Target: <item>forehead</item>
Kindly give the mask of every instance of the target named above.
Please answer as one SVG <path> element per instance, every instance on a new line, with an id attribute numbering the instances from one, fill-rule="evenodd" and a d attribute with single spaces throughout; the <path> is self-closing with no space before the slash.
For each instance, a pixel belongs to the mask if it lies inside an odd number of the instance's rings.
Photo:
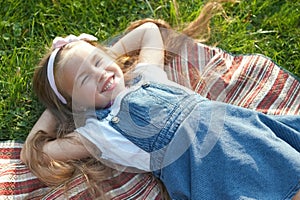
<path id="1" fill-rule="evenodd" d="M 86 42 L 80 41 L 76 42 L 74 42 L 67 45 L 63 54 L 62 61 L 63 62 L 62 65 L 67 64 L 71 62 L 74 62 L 79 64 L 83 62 L 85 59 L 89 59 L 93 53 L 94 55 L 96 52 L 100 52 L 97 50 L 99 49 L 94 46 Z"/>

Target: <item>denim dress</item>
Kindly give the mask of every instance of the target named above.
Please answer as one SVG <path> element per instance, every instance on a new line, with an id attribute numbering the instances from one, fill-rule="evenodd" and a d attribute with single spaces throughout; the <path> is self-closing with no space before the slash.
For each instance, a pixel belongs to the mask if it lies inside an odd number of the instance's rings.
<path id="1" fill-rule="evenodd" d="M 100 126 L 105 121 L 107 126 L 114 130 L 107 134 L 118 138 L 114 132 L 119 134 L 144 153 L 138 153 L 134 156 L 123 153 L 120 159 L 132 163 L 139 159 L 145 166 L 142 170 L 150 171 L 163 182 L 171 198 L 180 200 L 187 199 L 203 200 L 208 199 L 266 199 L 270 200 L 283 199 L 291 199 L 300 188 L 300 116 L 278 116 L 268 115 L 240 107 L 210 100 L 174 84 L 167 84 L 141 80 L 136 86 L 116 98 L 111 108 L 96 111 L 97 121 Z M 96 127 L 99 131 L 95 133 L 90 133 L 89 140 L 96 144 L 95 140 L 101 141 L 101 134 L 106 128 Z M 121 143 L 107 149 L 117 155 L 122 148 L 129 145 Z M 149 153 L 150 162 L 144 162 L 142 157 Z M 107 139 L 104 143 L 108 143 L 113 140 Z M 102 151 L 101 143 L 97 147 Z M 77 132 L 82 133 L 80 127 Z"/>
<path id="2" fill-rule="evenodd" d="M 197 94 L 192 94 L 180 88 L 153 82 L 146 82 L 139 87 L 123 96 L 121 101 L 119 110 L 110 117 L 109 123 L 112 127 L 137 146 L 150 154 L 150 169 L 165 185 L 172 199 L 271 199 L 291 199 L 300 188 L 300 116 L 270 116 L 251 110 L 219 102 L 210 101 Z M 103 120 L 101 113 L 108 111 L 102 110 L 97 112 L 99 120 Z"/>

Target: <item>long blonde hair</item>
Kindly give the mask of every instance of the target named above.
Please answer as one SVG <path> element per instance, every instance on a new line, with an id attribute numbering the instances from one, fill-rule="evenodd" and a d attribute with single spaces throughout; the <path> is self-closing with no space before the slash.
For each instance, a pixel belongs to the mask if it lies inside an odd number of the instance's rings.
<path id="1" fill-rule="evenodd" d="M 47 65 L 51 51 L 41 60 L 41 61 L 33 76 L 33 82 L 34 90 L 41 102 L 48 108 L 59 121 L 58 133 L 54 138 L 45 132 L 43 131 L 39 131 L 32 140 L 25 143 L 24 146 L 31 155 L 28 159 L 28 166 L 32 172 L 46 184 L 50 186 L 56 186 L 66 182 L 73 177 L 79 174 L 84 174 L 90 186 L 90 189 L 95 197 L 100 196 L 104 197 L 101 186 L 98 183 L 111 177 L 114 171 L 111 168 L 107 167 L 92 157 L 81 160 L 74 160 L 66 162 L 57 161 L 53 160 L 49 163 L 42 159 L 46 157 L 42 150 L 43 146 L 46 142 L 57 138 L 68 137 L 68 133 L 74 130 L 73 117 L 71 107 L 71 99 L 66 96 L 68 102 L 67 106 L 61 103 L 51 89 L 47 80 Z M 217 13 L 222 11 L 222 2 L 231 2 L 234 0 L 220 0 L 206 3 L 202 9 L 198 17 L 193 21 L 183 27 L 177 27 L 173 28 L 188 36 L 203 42 L 209 38 L 210 34 L 209 23 L 210 25 L 210 19 Z M 170 35 L 168 31 L 164 32 L 163 30 L 170 30 L 172 28 L 166 21 L 158 19 L 146 19 L 132 22 L 127 29 L 128 32 L 146 22 L 152 22 L 156 24 L 160 27 L 164 43 L 167 49 L 180 49 L 183 41 L 178 34 Z M 134 65 L 139 52 L 131 52 L 117 59 L 124 73 L 130 71 Z M 165 62 L 167 65 L 176 54 L 166 51 Z M 165 191 L 164 187 L 161 184 L 161 193 L 164 199 L 168 199 L 168 195 Z M 55 66 L 57 66 L 58 62 L 61 58 L 61 53 L 59 53 L 56 58 Z"/>

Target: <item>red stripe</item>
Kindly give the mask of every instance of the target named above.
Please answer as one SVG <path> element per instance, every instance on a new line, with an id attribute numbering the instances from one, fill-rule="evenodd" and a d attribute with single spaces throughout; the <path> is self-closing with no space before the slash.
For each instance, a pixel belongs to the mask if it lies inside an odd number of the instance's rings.
<path id="1" fill-rule="evenodd" d="M 205 93 L 207 91 L 203 90 L 206 88 L 206 84 L 203 75 L 206 70 L 208 62 L 210 61 L 212 56 L 211 57 L 211 52 L 212 52 L 210 48 L 204 45 L 200 46 L 199 44 L 198 46 L 199 48 L 203 48 L 204 54 L 205 55 L 197 55 L 197 58 L 200 57 L 200 59 L 204 59 L 204 65 L 200 75 L 200 79 L 197 84 L 197 87 L 199 87 L 194 89 L 196 89 L 195 92 L 205 97 L 207 97 Z M 200 71 L 200 66 L 198 66 L 198 67 Z M 198 52 L 200 52 L 199 49 Z M 199 60 L 198 61 L 199 63 Z"/>
<path id="2" fill-rule="evenodd" d="M 272 87 L 261 102 L 259 104 L 257 107 L 260 110 L 265 112 L 271 107 L 278 97 L 278 96 L 284 87 L 284 85 L 286 81 L 288 78 L 288 74 L 285 73 L 281 70 L 280 70 L 276 79 Z"/>
<path id="3" fill-rule="evenodd" d="M 137 199 L 139 196 L 141 200 L 142 199 L 147 199 L 148 194 L 149 196 L 150 191 L 152 191 L 154 187 L 157 187 L 157 183 L 154 177 L 150 174 L 147 175 L 149 176 L 144 175 L 142 179 L 138 181 L 135 185 L 129 185 L 131 186 L 130 188 L 126 188 L 126 192 L 112 198 L 112 199 L 116 200 L 129 199 Z M 162 194 L 158 193 L 156 194 L 159 196 Z"/>
<path id="4" fill-rule="evenodd" d="M 206 68 L 202 74 L 201 77 L 202 75 L 200 82 L 201 84 L 199 88 L 195 91 L 209 99 L 215 99 L 215 93 L 219 93 L 216 91 L 218 91 L 216 85 L 215 86 L 211 86 L 212 83 L 209 82 L 214 82 L 214 84 L 216 80 L 210 80 L 215 77 L 216 77 L 215 74 L 217 72 L 215 72 L 220 66 L 224 65 L 224 61 L 219 55 L 218 57 L 214 57 L 214 58 L 211 65 L 207 66 L 206 67 Z"/>
<path id="5" fill-rule="evenodd" d="M 228 68 L 226 72 L 224 72 L 220 78 L 214 83 L 209 92 L 208 97 L 213 100 L 217 99 L 220 95 L 223 91 L 224 92 L 230 83 L 232 76 L 237 69 L 238 69 L 239 65 L 238 63 L 240 62 L 241 58 L 236 57 L 232 62 L 232 65 Z M 226 63 L 222 57 L 218 65 L 221 66 L 225 65 Z"/>
<path id="6" fill-rule="evenodd" d="M 220 78 L 214 83 L 209 92 L 207 95 L 207 99 L 208 98 L 212 100 L 216 100 L 219 97 L 221 92 L 226 88 L 228 84 L 222 79 L 222 77 Z"/>
<path id="7" fill-rule="evenodd" d="M 259 75 L 255 80 L 256 83 L 251 86 L 249 90 L 252 91 L 251 94 L 251 96 L 249 96 L 243 106 L 245 107 L 249 107 L 250 105 L 261 91 L 262 90 L 269 79 L 273 71 L 274 65 L 274 63 L 270 62 L 266 59 L 263 57 L 261 57 L 264 61 L 262 66 L 268 66 L 266 67 L 261 67 L 261 69 L 259 73 L 257 74 Z"/>
<path id="8" fill-rule="evenodd" d="M 298 81 L 294 80 L 286 94 L 285 97 L 277 108 L 276 110 L 276 114 L 280 113 L 280 111 L 285 110 L 285 112 L 288 112 L 290 109 L 290 107 L 289 107 L 295 100 L 297 96 L 297 95 L 294 95 L 295 92 L 296 94 L 298 90 L 298 94 L 300 93 L 300 90 L 298 89 L 299 90 L 294 89 L 297 87 L 299 88 L 299 83 L 300 84 Z M 286 81 L 288 78 L 288 74 L 284 74 L 286 75 Z M 298 104 L 298 109 L 296 110 L 299 110 L 299 106 L 300 102 Z M 294 96 L 292 100 L 291 97 L 291 96 Z"/>
<path id="9" fill-rule="evenodd" d="M 17 195 L 29 193 L 35 190 L 46 187 L 45 185 L 41 183 L 38 179 L 30 179 L 32 180 L 28 180 L 19 182 L 7 182 L 0 183 L 0 195 Z M 13 179 L 11 180 L 13 181 Z"/>
<path id="10" fill-rule="evenodd" d="M 85 190 L 85 191 L 80 192 L 76 194 L 77 195 L 70 197 L 72 198 L 68 198 L 71 200 L 89 200 L 93 199 L 91 195 L 88 191 L 89 190 Z M 50 198 L 49 200 L 51 200 Z"/>
<path id="11" fill-rule="evenodd" d="M 18 175 L 22 176 L 26 176 L 27 173 L 27 177 L 34 177 L 34 175 L 32 175 L 29 169 L 24 167 L 22 168 L 21 169 L 19 165 L 19 167 L 15 165 L 8 166 L 11 167 L 6 170 L 2 172 L 1 171 L 1 176 L 15 175 L 11 177 L 17 178 L 14 176 Z"/>
<path id="12" fill-rule="evenodd" d="M 104 192 L 108 192 L 108 191 L 116 189 L 121 187 L 136 176 L 139 174 L 127 173 L 121 173 L 121 174 L 108 180 L 101 182 L 102 187 Z"/>
<path id="13" fill-rule="evenodd" d="M 21 148 L 0 148 L 0 159 L 19 159 L 20 157 Z"/>
<path id="14" fill-rule="evenodd" d="M 60 197 L 65 197 L 68 193 L 65 194 L 65 190 L 67 187 L 69 191 L 81 185 L 82 185 L 83 188 L 86 181 L 86 180 L 84 176 L 83 175 L 79 175 L 79 176 L 71 180 L 67 183 L 67 186 L 61 185 L 54 190 L 54 191 L 47 194 L 48 195 L 44 197 L 45 199 L 45 200 L 49 199 L 50 200 Z M 90 194 L 88 189 L 87 188 L 83 190 L 85 191 L 78 192 L 74 194 L 70 194 L 69 195 L 68 198 L 70 199 L 89 199 L 91 198 L 91 194 Z M 82 197 L 85 196 L 90 197 L 88 198 L 84 197 L 84 198 Z"/>
<path id="15" fill-rule="evenodd" d="M 144 177 L 144 178 L 137 182 L 135 185 L 131 184 L 130 185 L 130 189 L 128 186 L 126 189 L 126 191 L 125 191 L 119 195 L 112 198 L 112 199 L 116 200 L 127 199 L 131 199 L 136 196 L 139 191 L 140 193 L 141 187 L 142 185 L 143 187 L 145 183 L 145 179 L 148 177 Z"/>
<path id="16" fill-rule="evenodd" d="M 188 65 L 188 73 L 189 73 L 186 81 L 190 81 L 189 82 L 192 87 L 193 90 L 195 86 L 196 85 L 199 78 L 198 75 L 200 73 L 197 73 L 199 64 L 198 55 L 198 46 L 199 45 L 195 44 L 189 49 L 188 50 L 188 61 L 187 59 Z"/>
<path id="17" fill-rule="evenodd" d="M 240 95 L 241 95 L 241 91 L 244 89 L 247 84 L 247 78 L 245 82 L 245 78 L 251 77 L 255 69 L 253 66 L 255 66 L 258 61 L 256 58 L 253 62 L 252 60 L 256 57 L 251 56 L 246 58 L 252 58 L 250 59 L 252 62 L 249 62 L 243 66 L 241 66 L 242 62 L 239 63 L 238 68 L 241 67 L 242 69 L 240 74 L 238 78 L 237 76 L 237 80 L 233 88 L 232 86 L 231 89 L 227 94 L 227 97 L 225 101 L 225 102 L 236 103 L 234 104 L 239 104 L 239 102 L 237 100 Z M 251 63 L 254 62 L 253 64 Z M 243 59 L 245 59 L 244 57 Z"/>
<path id="18" fill-rule="evenodd" d="M 257 73 L 256 74 L 264 74 L 264 72 L 266 68 L 257 67 L 255 66 L 260 66 L 260 58 L 258 55 L 257 57 L 251 56 L 251 61 L 253 57 L 253 59 L 254 63 L 250 62 L 249 61 L 248 72 L 250 68 L 251 73 L 244 75 L 246 76 L 241 78 L 244 79 L 243 83 L 244 83 L 243 87 L 240 88 L 240 93 L 241 95 L 236 95 L 237 99 L 239 97 L 240 100 L 234 99 L 236 100 L 236 104 L 240 106 L 247 107 L 247 101 L 244 101 L 251 97 L 256 88 L 255 88 L 257 80 L 256 80 L 257 78 L 255 74 L 255 73 L 258 69 L 260 71 Z M 249 98 L 248 96 L 251 91 L 251 95 Z M 249 84 L 249 79 L 251 84 Z M 248 88 L 245 87 L 248 85 Z M 242 93 L 244 93 L 243 97 L 242 94 Z"/>
<path id="19" fill-rule="evenodd" d="M 1 175 L 2 177 L 6 176 L 11 178 L 9 181 L 0 183 L 0 195 L 17 195 L 29 193 L 34 191 L 35 190 L 46 187 L 46 186 L 37 179 L 30 171 L 27 167 L 19 162 L 17 163 L 9 163 L 9 165 L 3 165 L 4 167 L 6 166 L 7 168 L 4 172 L 4 170 L 1 171 Z M 6 160 L 8 161 L 14 159 L 18 159 L 20 158 L 20 154 L 21 148 L 9 147 L 5 148 L 0 148 L 0 159 L 2 160 Z M 20 180 L 21 176 L 25 180 Z"/>

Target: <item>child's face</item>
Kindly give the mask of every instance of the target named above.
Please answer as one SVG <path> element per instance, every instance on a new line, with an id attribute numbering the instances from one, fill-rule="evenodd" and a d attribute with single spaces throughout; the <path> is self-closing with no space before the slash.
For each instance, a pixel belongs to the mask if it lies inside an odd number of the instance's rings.
<path id="1" fill-rule="evenodd" d="M 58 70 L 57 75 L 60 85 L 65 92 L 72 97 L 73 106 L 78 109 L 83 108 L 104 108 L 122 91 L 125 87 L 123 74 L 119 66 L 103 51 L 85 42 L 80 41 L 72 44 L 75 45 L 63 54 L 64 65 Z"/>

